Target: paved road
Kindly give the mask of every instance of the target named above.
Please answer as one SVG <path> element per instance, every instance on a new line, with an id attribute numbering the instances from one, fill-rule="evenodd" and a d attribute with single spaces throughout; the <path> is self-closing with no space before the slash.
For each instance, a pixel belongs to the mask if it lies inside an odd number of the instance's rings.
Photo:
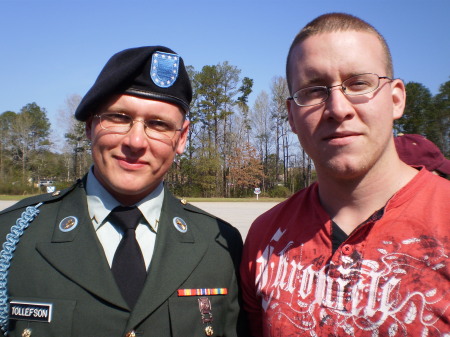
<path id="1" fill-rule="evenodd" d="M 192 204 L 230 223 L 240 231 L 244 240 L 252 222 L 261 214 L 278 204 L 278 202 L 258 202 L 192 202 Z"/>
<path id="2" fill-rule="evenodd" d="M 17 202 L 15 201 L 10 201 L 0 200 L 0 211 L 14 204 L 15 203 Z"/>
<path id="3" fill-rule="evenodd" d="M 230 223 L 240 231 L 244 240 L 252 222 L 256 219 L 256 217 L 277 204 L 277 202 L 270 202 L 256 201 L 254 202 L 192 202 L 192 204 Z M 15 203 L 15 201 L 4 201 L 0 200 L 0 211 Z"/>

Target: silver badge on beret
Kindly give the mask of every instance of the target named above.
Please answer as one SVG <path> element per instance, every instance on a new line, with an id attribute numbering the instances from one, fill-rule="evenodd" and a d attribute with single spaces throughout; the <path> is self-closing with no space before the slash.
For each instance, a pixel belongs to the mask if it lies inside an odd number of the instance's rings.
<path id="1" fill-rule="evenodd" d="M 71 231 L 76 228 L 76 227 L 78 223 L 78 219 L 74 216 L 69 216 L 63 219 L 62 219 L 59 225 L 59 229 L 63 232 L 67 232 Z"/>
<path id="2" fill-rule="evenodd" d="M 162 88 L 167 88 L 173 85 L 176 80 L 178 76 L 179 62 L 180 57 L 176 54 L 162 52 L 156 51 L 152 56 L 152 63 L 150 73 L 152 79 L 154 83 L 158 86 Z"/>
<path id="3" fill-rule="evenodd" d="M 174 217 L 173 219 L 173 223 L 175 227 L 178 231 L 182 233 L 186 233 L 187 231 L 187 225 L 185 221 L 182 218 L 178 217 Z"/>

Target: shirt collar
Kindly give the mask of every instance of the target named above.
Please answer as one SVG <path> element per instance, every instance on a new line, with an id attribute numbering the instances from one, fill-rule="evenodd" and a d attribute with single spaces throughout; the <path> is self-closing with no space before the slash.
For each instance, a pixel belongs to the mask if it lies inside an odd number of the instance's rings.
<path id="1" fill-rule="evenodd" d="M 93 173 L 93 168 L 92 166 L 88 173 L 86 187 L 87 200 L 89 215 L 96 231 L 105 221 L 112 209 L 113 209 L 121 204 L 102 186 Z M 153 231 L 157 232 L 162 205 L 164 198 L 164 191 L 163 182 L 161 182 L 150 194 L 136 204 Z"/>

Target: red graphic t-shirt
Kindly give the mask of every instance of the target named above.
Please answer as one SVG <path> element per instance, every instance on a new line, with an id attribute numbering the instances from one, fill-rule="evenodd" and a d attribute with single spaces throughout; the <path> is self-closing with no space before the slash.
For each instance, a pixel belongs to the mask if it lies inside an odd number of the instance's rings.
<path id="1" fill-rule="evenodd" d="M 398 192 L 387 204 L 381 217 L 374 217 L 357 228 L 339 248 L 336 252 L 332 255 L 331 220 L 319 203 L 317 183 L 299 192 L 259 217 L 252 226 L 246 240 L 241 270 L 244 307 L 248 313 L 254 337 L 308 336 L 450 336 L 450 272 L 449 268 L 450 216 L 450 182 L 422 169 L 411 182 Z"/>

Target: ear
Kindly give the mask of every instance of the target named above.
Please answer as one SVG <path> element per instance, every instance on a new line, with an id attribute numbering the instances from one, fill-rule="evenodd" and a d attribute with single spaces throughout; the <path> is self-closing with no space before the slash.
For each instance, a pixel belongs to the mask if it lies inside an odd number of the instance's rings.
<path id="1" fill-rule="evenodd" d="M 398 79 L 394 79 L 392 83 L 391 84 L 391 88 L 393 107 L 393 119 L 396 120 L 402 117 L 405 108 L 406 102 L 406 91 L 405 86 L 402 80 Z"/>
<path id="2" fill-rule="evenodd" d="M 286 106 L 288 114 L 288 119 L 291 129 L 293 133 L 297 134 L 297 131 L 295 125 L 293 114 L 295 111 L 297 107 L 296 103 L 291 99 L 292 100 L 288 99 L 286 101 Z"/>
<path id="3" fill-rule="evenodd" d="M 189 131 L 189 126 L 190 122 L 187 120 L 185 120 L 183 124 L 182 130 L 179 132 L 181 133 L 177 143 L 176 146 L 176 153 L 180 155 L 181 154 L 184 152 L 187 141 L 187 139 Z"/>

